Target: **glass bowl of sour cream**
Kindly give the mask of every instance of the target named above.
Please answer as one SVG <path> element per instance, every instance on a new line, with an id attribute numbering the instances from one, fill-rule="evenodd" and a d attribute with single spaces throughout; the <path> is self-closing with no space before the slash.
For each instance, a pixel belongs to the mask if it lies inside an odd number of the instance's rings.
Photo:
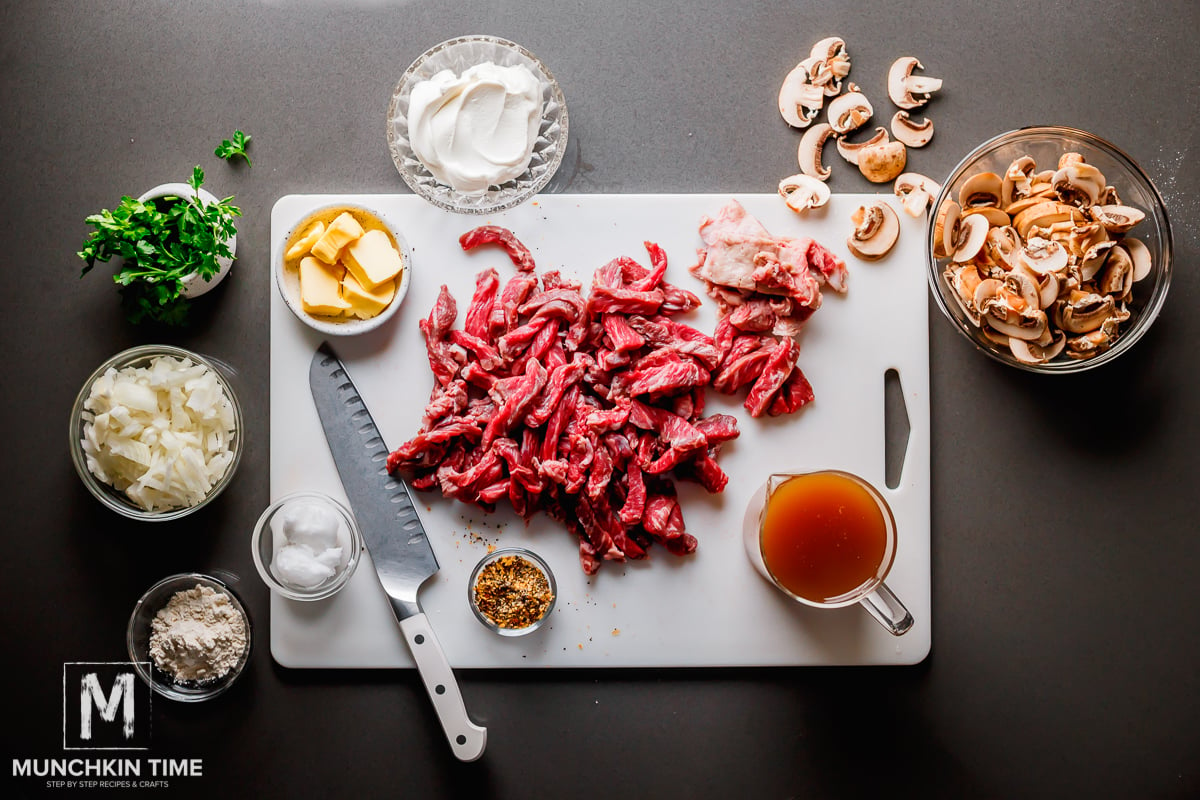
<path id="1" fill-rule="evenodd" d="M 352 514 L 346 507 L 329 496 L 316 492 L 297 492 L 283 497 L 268 507 L 259 518 L 252 535 L 251 545 L 252 555 L 257 571 L 271 590 L 288 599 L 306 601 L 321 600 L 332 596 L 346 585 L 358 565 L 363 547 L 363 541 Z"/>
<path id="2" fill-rule="evenodd" d="M 544 188 L 557 170 L 565 152 L 568 133 L 568 113 L 560 86 L 541 60 L 521 46 L 496 36 L 463 36 L 440 43 L 417 58 L 400 79 L 388 108 L 388 146 L 398 171 L 409 187 L 434 205 L 453 212 L 468 214 L 492 213 L 520 205 Z"/>

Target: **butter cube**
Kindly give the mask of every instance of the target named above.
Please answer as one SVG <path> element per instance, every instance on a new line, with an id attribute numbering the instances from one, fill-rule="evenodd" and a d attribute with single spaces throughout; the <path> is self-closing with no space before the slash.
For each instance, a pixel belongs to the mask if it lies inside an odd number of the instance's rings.
<path id="1" fill-rule="evenodd" d="M 314 225 L 289 248 L 285 255 L 285 260 L 292 260 L 301 256 L 307 255 L 315 244 L 320 240 L 325 231 L 325 224 L 321 221 L 317 221 Z"/>
<path id="2" fill-rule="evenodd" d="M 363 229 L 356 219 L 348 212 L 343 212 L 331 222 L 329 226 L 311 250 L 312 254 L 327 264 L 334 264 L 338 259 L 339 252 L 348 244 L 356 240 L 363 235 Z"/>
<path id="3" fill-rule="evenodd" d="M 345 271 L 340 267 L 326 265 L 316 258 L 309 256 L 301 260 L 299 269 L 302 306 L 306 313 L 327 316 L 342 316 L 350 308 L 350 304 L 340 296 L 339 288 Z"/>
<path id="4" fill-rule="evenodd" d="M 402 259 L 385 232 L 381 230 L 372 230 L 363 234 L 343 251 L 342 260 L 347 269 L 357 280 L 363 288 L 374 290 L 395 278 L 404 267 Z"/>
<path id="5" fill-rule="evenodd" d="M 341 284 L 341 293 L 342 299 L 351 305 L 345 315 L 366 319 L 374 317 L 383 311 L 391 302 L 395 294 L 396 285 L 394 280 L 385 282 L 373 290 L 364 289 L 353 273 L 348 270 Z"/>

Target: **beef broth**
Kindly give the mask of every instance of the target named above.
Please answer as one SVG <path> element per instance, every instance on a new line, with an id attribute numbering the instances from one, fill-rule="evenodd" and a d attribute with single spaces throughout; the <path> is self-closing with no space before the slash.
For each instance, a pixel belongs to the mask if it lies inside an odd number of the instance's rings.
<path id="1" fill-rule="evenodd" d="M 862 586 L 882 576 L 888 552 L 888 526 L 879 504 L 867 488 L 849 476 L 834 472 L 819 472 L 785 478 L 769 495 L 761 524 L 761 545 L 763 562 L 781 586 L 796 596 L 813 603 L 828 603 L 854 593 Z"/>

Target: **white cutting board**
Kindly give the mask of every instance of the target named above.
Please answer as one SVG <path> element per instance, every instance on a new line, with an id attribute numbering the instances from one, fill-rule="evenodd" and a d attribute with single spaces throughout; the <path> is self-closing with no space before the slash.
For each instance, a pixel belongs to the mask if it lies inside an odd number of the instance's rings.
<path id="1" fill-rule="evenodd" d="M 901 241 L 886 259 L 871 264 L 852 259 L 845 246 L 852 210 L 875 195 L 835 195 L 826 208 L 799 218 L 774 195 L 547 195 L 513 210 L 485 217 L 450 215 L 411 195 L 285 196 L 272 211 L 272 264 L 278 260 L 289 233 L 313 209 L 341 199 L 372 206 L 402 231 L 413 251 L 411 290 L 396 316 L 375 333 L 332 341 L 391 448 L 415 434 L 433 382 L 418 327 L 444 282 L 458 301 L 460 326 L 479 270 L 495 266 L 505 280 L 515 272 L 502 251 L 492 246 L 464 254 L 457 236 L 480 224 L 508 226 L 532 251 L 540 270 L 571 269 L 589 284 L 592 270 L 621 254 L 648 264 L 642 241 L 657 241 L 669 254 L 668 280 L 704 296 L 701 285 L 687 273 L 699 246 L 698 223 L 734 196 L 774 234 L 814 237 L 846 259 L 850 272 L 848 295 L 830 292 L 802 335 L 799 364 L 811 382 L 817 399 L 795 415 L 754 420 L 735 399 L 709 391 L 707 413 L 732 413 L 738 417 L 741 437 L 723 447 L 718 461 L 731 478 L 724 493 L 710 496 L 694 483 L 678 482 L 686 526 L 700 541 L 695 555 L 679 559 L 655 545 L 646 561 L 604 564 L 596 576 L 586 577 L 579 566 L 576 541 L 559 525 L 540 513 L 528 525 L 503 507 L 493 516 L 433 493 L 417 493 L 417 506 L 442 569 L 423 588 L 420 600 L 453 667 L 637 667 L 664 666 L 912 664 L 926 657 L 931 644 L 928 309 L 922 238 L 925 223 L 901 213 Z M 857 606 L 827 611 L 796 605 L 766 583 L 747 561 L 742 543 L 743 515 L 751 496 L 772 472 L 834 467 L 857 473 L 882 488 L 897 518 L 900 542 L 888 584 L 909 607 L 916 623 L 907 635 L 894 638 Z M 271 596 L 270 647 L 276 661 L 286 667 L 410 667 L 414 666 L 368 556 L 346 587 L 330 600 L 306 603 Z M 275 290 L 271 298 L 271 499 L 299 490 L 317 490 L 346 501 L 308 389 L 308 366 L 322 337 L 295 318 Z M 468 609 L 468 573 L 491 546 L 527 545 L 547 559 L 558 580 L 558 602 L 549 624 L 525 637 L 501 638 L 484 629 Z M 884 488 L 884 373 L 891 367 L 900 373 L 911 430 L 901 480 L 895 491 Z M 703 307 L 682 319 L 710 333 L 716 325 L 715 307 L 706 297 Z"/>

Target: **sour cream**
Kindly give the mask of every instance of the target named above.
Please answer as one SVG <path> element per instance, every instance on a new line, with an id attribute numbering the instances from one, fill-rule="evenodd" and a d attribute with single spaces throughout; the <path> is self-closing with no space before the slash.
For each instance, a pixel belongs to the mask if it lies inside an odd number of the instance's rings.
<path id="1" fill-rule="evenodd" d="M 523 65 L 502 67 L 488 61 L 469 68 L 457 77 L 452 70 L 444 70 L 417 84 L 412 90 L 408 117 L 410 142 L 417 157 L 438 181 L 464 193 L 480 193 L 518 177 L 528 169 L 537 135 L 543 110 L 539 80 Z"/>

